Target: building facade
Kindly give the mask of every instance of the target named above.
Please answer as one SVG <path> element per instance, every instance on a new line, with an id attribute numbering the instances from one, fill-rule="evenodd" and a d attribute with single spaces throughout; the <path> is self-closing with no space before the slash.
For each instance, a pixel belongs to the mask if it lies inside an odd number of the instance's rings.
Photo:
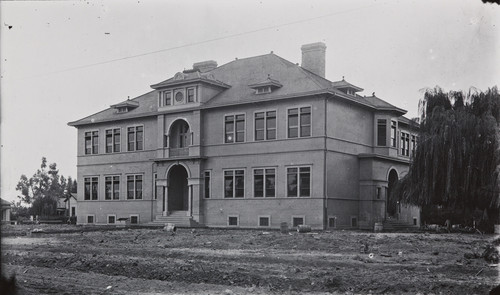
<path id="1" fill-rule="evenodd" d="M 302 45 L 302 65 L 294 64 L 272 53 L 265 55 L 235 60 L 220 66 L 214 61 L 196 62 L 192 69 L 177 73 L 171 78 L 151 86 L 153 90 L 141 96 L 113 105 L 109 109 L 68 124 L 78 129 L 78 224 L 115 224 L 118 219 L 128 218 L 131 224 L 160 223 L 171 222 L 186 226 L 231 227 L 279 227 L 283 221 L 294 227 L 305 223 L 315 228 L 373 228 L 373 223 L 395 218 L 413 224 L 420 224 L 419 209 L 398 204 L 390 193 L 395 182 L 408 171 L 409 162 L 417 141 L 416 124 L 404 117 L 405 111 L 375 96 L 362 96 L 358 94 L 362 89 L 344 80 L 333 82 L 325 78 L 326 45 L 322 43 Z"/>

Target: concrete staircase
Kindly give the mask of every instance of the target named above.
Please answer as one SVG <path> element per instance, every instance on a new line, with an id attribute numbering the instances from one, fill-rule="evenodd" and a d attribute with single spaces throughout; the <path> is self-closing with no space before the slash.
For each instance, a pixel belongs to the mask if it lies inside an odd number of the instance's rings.
<path id="1" fill-rule="evenodd" d="M 406 222 L 395 219 L 386 219 L 383 223 L 383 231 L 388 232 L 394 232 L 413 231 L 419 229 L 419 226 L 414 225 Z"/>
<path id="2" fill-rule="evenodd" d="M 148 224 L 150 225 L 163 226 L 167 223 L 173 223 L 176 227 L 180 228 L 187 227 L 200 227 L 199 223 L 193 220 L 192 217 L 187 216 L 187 211 L 172 211 L 168 216 L 164 216 L 160 214 L 155 216 L 155 220 Z"/>

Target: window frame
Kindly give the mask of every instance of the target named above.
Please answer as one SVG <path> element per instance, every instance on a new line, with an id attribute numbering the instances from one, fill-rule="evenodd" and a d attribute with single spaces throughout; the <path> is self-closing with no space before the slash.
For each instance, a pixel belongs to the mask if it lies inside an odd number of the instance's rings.
<path id="1" fill-rule="evenodd" d="M 254 111 L 253 114 L 253 141 L 268 141 L 275 140 L 277 139 L 278 129 L 278 110 L 276 109 L 265 109 L 267 110 L 262 110 Z M 263 134 L 263 139 L 257 139 L 256 132 L 257 134 L 256 121 L 256 115 L 262 113 L 264 114 L 263 121 L 264 121 Z M 268 113 L 269 113 L 274 111 L 275 127 L 273 128 L 268 128 Z M 274 130 L 274 138 L 268 138 L 269 136 L 269 132 L 270 130 Z"/>
<path id="2" fill-rule="evenodd" d="M 159 102 L 158 106 L 160 107 L 171 106 L 172 104 L 172 90 L 163 90 L 159 91 Z M 170 96 L 168 102 L 167 99 L 167 94 L 171 95 Z"/>
<path id="3" fill-rule="evenodd" d="M 223 199 L 244 199 L 245 197 L 246 190 L 245 180 L 246 172 L 244 168 L 235 168 L 233 169 L 223 169 L 222 177 L 223 185 L 222 183 L 222 188 L 223 192 L 222 193 Z M 243 196 L 239 197 L 236 196 L 236 186 L 235 188 L 236 180 L 236 171 L 243 171 Z M 226 172 L 233 172 L 232 177 L 232 196 L 227 198 L 226 193 L 226 187 L 225 183 L 226 179 Z"/>
<path id="4" fill-rule="evenodd" d="M 277 168 L 278 167 L 275 166 L 271 167 L 256 167 L 252 168 L 252 194 L 253 198 L 276 198 L 277 178 Z M 269 169 L 273 169 L 274 171 L 274 196 L 267 196 L 267 188 L 266 186 L 267 182 L 266 178 L 267 174 L 265 171 Z M 262 182 L 263 188 L 263 195 L 261 196 L 256 196 L 255 183 L 255 175 L 256 177 L 255 171 L 258 170 L 263 170 L 263 175 L 262 173 L 263 180 L 263 184 Z"/>
<path id="5" fill-rule="evenodd" d="M 129 216 L 130 224 L 140 224 L 140 219 L 139 214 L 130 214 Z M 136 217 L 137 218 L 137 222 L 136 223 L 132 223 L 132 217 Z"/>
<path id="6" fill-rule="evenodd" d="M 240 221 L 239 214 L 228 214 L 227 217 L 227 226 L 230 227 L 239 227 L 240 225 Z M 235 225 L 231 225 L 230 222 L 230 218 L 236 218 L 237 224 Z"/>
<path id="7" fill-rule="evenodd" d="M 236 113 L 232 113 L 224 114 L 223 119 L 223 143 L 225 144 L 229 144 L 242 143 L 247 141 L 246 138 L 246 132 L 247 126 L 246 113 L 244 112 L 240 112 Z M 238 135 L 237 126 L 237 122 L 236 117 L 242 115 L 243 115 L 243 141 L 237 141 L 237 133 Z M 227 136 L 228 132 L 226 130 L 226 118 L 228 117 L 232 117 L 233 119 L 233 129 L 232 133 L 233 135 L 233 139 L 231 142 L 227 141 Z"/>
<path id="8" fill-rule="evenodd" d="M 400 143 L 399 154 L 402 156 L 409 157 L 410 153 L 410 133 L 405 131 L 401 130 L 400 135 Z"/>
<path id="9" fill-rule="evenodd" d="M 198 100 L 196 99 L 197 97 L 196 92 L 196 87 L 189 87 L 187 88 L 186 89 L 186 103 L 194 103 Z M 192 89 L 192 100 L 190 100 L 190 92 Z"/>
<path id="10" fill-rule="evenodd" d="M 300 106 L 288 107 L 286 109 L 286 138 L 289 139 L 301 138 L 312 137 L 313 135 L 313 126 L 312 121 L 313 113 L 313 109 L 312 105 L 298 105 Z M 289 111 L 293 109 L 297 109 L 297 127 L 296 125 L 297 131 L 297 136 L 295 137 L 290 137 L 289 115 Z M 310 117 L 309 124 L 305 126 L 309 126 L 309 135 L 302 135 L 301 128 L 303 124 L 302 125 L 301 109 L 303 109 L 304 108 L 308 108 L 310 109 L 309 116 Z"/>
<path id="11" fill-rule="evenodd" d="M 376 133 L 377 131 L 376 138 L 376 146 L 381 147 L 387 147 L 387 119 L 380 118 L 376 118 Z M 383 144 L 381 144 L 380 139 L 380 131 L 383 130 L 384 130 L 384 139 Z M 384 123 L 384 128 L 382 129 L 380 129 L 381 124 L 379 124 L 383 121 Z"/>
<path id="12" fill-rule="evenodd" d="M 158 195 L 157 192 L 158 187 L 156 182 L 158 178 L 158 173 L 154 172 L 156 173 L 153 173 L 153 196 L 154 200 L 157 200 Z"/>
<path id="13" fill-rule="evenodd" d="M 105 152 L 106 154 L 117 153 L 121 151 L 121 140 L 122 136 L 121 135 L 121 128 L 119 127 L 112 127 L 114 128 L 109 128 L 105 129 Z M 108 151 L 108 141 L 107 143 L 108 135 L 108 131 L 112 132 L 109 134 L 111 138 L 111 151 Z M 117 134 L 120 138 L 117 142 L 116 138 Z"/>
<path id="14" fill-rule="evenodd" d="M 398 125 L 396 120 L 391 120 L 391 132 L 390 130 L 391 147 L 396 148 L 397 148 L 397 130 Z M 394 135 L 393 133 L 394 131 Z"/>
<path id="15" fill-rule="evenodd" d="M 258 215 L 257 222 L 257 223 L 259 227 L 263 227 L 267 228 L 271 227 L 271 215 Z M 268 220 L 268 225 L 262 225 L 261 222 L 261 218 L 267 218 Z"/>
<path id="16" fill-rule="evenodd" d="M 86 214 L 85 223 L 86 224 L 96 224 L 97 220 L 96 219 L 95 214 Z M 93 221 L 94 222 L 88 222 L 89 217 L 92 217 Z"/>
<path id="17" fill-rule="evenodd" d="M 286 197 L 289 198 L 311 198 L 313 195 L 313 185 L 312 180 L 313 182 L 312 171 L 313 173 L 312 165 L 291 165 L 284 167 L 287 169 L 285 170 L 286 176 L 285 187 Z M 309 196 L 302 196 L 300 192 L 301 191 L 300 182 L 300 168 L 309 168 Z M 295 196 L 291 196 L 289 195 L 288 186 L 288 169 L 292 169 L 293 168 L 297 168 L 297 195 Z"/>
<path id="18" fill-rule="evenodd" d="M 295 226 L 294 223 L 294 219 L 297 218 L 301 218 L 302 220 L 302 224 L 300 225 L 305 225 L 306 224 L 306 220 L 305 215 L 292 215 L 291 218 L 291 227 L 293 228 L 297 228 L 299 225 Z"/>
<path id="19" fill-rule="evenodd" d="M 120 200 L 121 192 L 121 175 L 117 174 L 115 175 L 105 175 L 104 178 L 104 189 L 105 187 L 104 196 L 104 200 L 109 201 Z M 107 198 L 107 190 L 108 178 L 111 178 L 111 198 Z M 118 177 L 118 189 L 116 192 L 115 189 L 115 177 Z M 118 195 L 118 198 L 115 198 L 115 193 L 119 194 Z"/>
<path id="20" fill-rule="evenodd" d="M 107 214 L 106 222 L 109 226 L 110 224 L 112 225 L 116 225 L 117 223 L 117 221 L 116 214 Z M 111 223 L 109 219 L 111 218 L 109 217 L 113 217 L 114 218 L 114 222 Z"/>
<path id="21" fill-rule="evenodd" d="M 132 200 L 143 200 L 144 198 L 144 174 L 127 174 L 126 177 L 126 199 L 127 201 Z M 134 183 L 133 190 L 133 198 L 129 198 L 129 177 L 133 177 L 133 185 Z M 141 180 L 141 194 L 139 199 L 137 196 L 137 191 L 138 193 L 137 186 L 137 178 L 141 176 L 140 182 Z"/>
<path id="22" fill-rule="evenodd" d="M 329 228 L 333 228 L 333 229 L 337 228 L 337 216 L 335 216 L 329 215 L 328 218 L 327 227 Z M 334 226 L 331 226 L 330 221 L 330 220 L 334 220 Z"/>
<path id="23" fill-rule="evenodd" d="M 131 125 L 126 127 L 126 136 L 127 142 L 126 140 L 127 146 L 127 152 L 133 152 L 144 151 L 145 149 L 145 128 L 144 124 L 139 124 L 137 125 Z M 138 128 L 142 128 L 142 138 L 141 142 L 142 146 L 141 149 L 138 149 L 138 145 L 139 141 L 137 140 L 137 136 Z M 131 142 L 129 138 L 131 133 L 129 132 L 130 128 L 133 128 L 134 140 Z M 132 143 L 133 141 L 134 149 L 130 150 L 130 143 Z"/>
<path id="24" fill-rule="evenodd" d="M 204 197 L 205 199 L 209 199 L 211 198 L 212 182 L 212 171 L 210 170 L 204 170 L 203 175 L 203 182 L 204 186 L 203 189 Z M 208 174 L 208 191 L 207 189 L 206 184 L 207 172 Z M 208 192 L 208 195 L 207 193 Z"/>
<path id="25" fill-rule="evenodd" d="M 359 226 L 358 220 L 358 216 L 356 215 L 351 215 L 350 218 L 350 224 L 352 228 L 358 228 Z M 353 220 L 355 220 L 355 224 L 354 226 Z"/>
<path id="26" fill-rule="evenodd" d="M 99 176 L 84 176 L 83 182 L 84 184 L 84 201 L 94 201 L 99 200 Z M 89 182 L 89 198 L 87 198 L 87 190 L 86 186 Z M 96 184 L 97 188 L 95 192 L 95 199 L 94 196 L 94 192 L 93 185 Z M 87 179 L 89 179 L 89 180 L 87 183 Z"/>
<path id="27" fill-rule="evenodd" d="M 94 129 L 92 130 L 84 131 L 84 155 L 94 155 L 99 154 L 99 129 Z M 87 134 L 89 134 L 90 140 L 90 149 L 88 153 L 87 151 Z M 95 145 L 97 150 L 94 153 L 94 147 Z M 94 133 L 97 133 L 97 136 L 94 136 Z M 96 138 L 96 140 L 93 139 Z"/>

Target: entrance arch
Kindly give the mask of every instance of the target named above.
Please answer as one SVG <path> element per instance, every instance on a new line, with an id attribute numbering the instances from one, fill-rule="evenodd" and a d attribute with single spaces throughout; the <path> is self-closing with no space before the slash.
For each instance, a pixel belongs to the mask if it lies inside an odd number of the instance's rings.
<path id="1" fill-rule="evenodd" d="M 390 217 L 397 217 L 398 209 L 399 202 L 397 197 L 394 193 L 394 188 L 398 181 L 398 174 L 396 170 L 395 169 L 391 169 L 388 176 L 387 202 L 387 216 Z"/>
<path id="2" fill-rule="evenodd" d="M 186 169 L 183 165 L 178 164 L 173 166 L 169 169 L 168 176 L 168 211 L 186 211 L 189 209 L 188 198 L 188 173 Z"/>

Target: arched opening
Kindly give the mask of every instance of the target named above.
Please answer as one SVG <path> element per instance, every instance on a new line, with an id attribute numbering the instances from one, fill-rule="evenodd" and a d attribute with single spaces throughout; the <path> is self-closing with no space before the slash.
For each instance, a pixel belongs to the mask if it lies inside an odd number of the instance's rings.
<path id="1" fill-rule="evenodd" d="M 188 174 L 185 168 L 181 165 L 175 165 L 169 170 L 168 177 L 168 211 L 188 211 Z"/>
<path id="2" fill-rule="evenodd" d="M 387 201 L 387 213 L 388 217 L 397 217 L 398 209 L 398 204 L 399 204 L 397 196 L 394 193 L 394 188 L 398 181 L 398 175 L 395 169 L 392 169 L 389 173 L 388 180 Z"/>
<path id="3" fill-rule="evenodd" d="M 189 124 L 185 120 L 179 119 L 174 122 L 171 126 L 169 131 L 168 140 L 169 141 L 168 145 L 170 149 L 170 156 L 185 156 L 189 154 L 188 148 L 191 143 L 191 134 Z"/>

